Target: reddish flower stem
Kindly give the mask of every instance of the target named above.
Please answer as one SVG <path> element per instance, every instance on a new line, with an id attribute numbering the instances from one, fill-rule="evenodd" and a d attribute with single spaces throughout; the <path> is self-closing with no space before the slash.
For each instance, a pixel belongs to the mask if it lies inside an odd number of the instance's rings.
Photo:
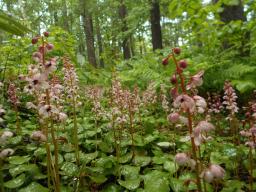
<path id="1" fill-rule="evenodd" d="M 197 187 L 199 192 L 203 191 L 202 190 L 200 176 L 200 168 L 199 159 L 197 158 L 196 147 L 193 134 L 192 114 L 189 110 L 188 111 L 187 109 L 188 121 L 188 126 L 191 140 L 192 150 L 193 157 L 196 162 L 195 169 L 196 167 L 196 173 Z M 173 50 L 171 54 L 167 57 L 172 57 L 173 60 L 176 66 L 176 71 L 179 76 L 180 80 L 181 89 L 183 94 L 187 94 L 185 84 L 184 78 L 182 74 L 182 70 L 178 65 L 178 63 L 174 55 Z"/>

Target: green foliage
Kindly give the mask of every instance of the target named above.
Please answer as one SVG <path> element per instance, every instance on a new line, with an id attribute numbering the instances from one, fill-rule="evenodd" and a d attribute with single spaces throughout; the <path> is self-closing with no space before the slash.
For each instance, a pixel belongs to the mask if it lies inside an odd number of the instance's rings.
<path id="1" fill-rule="evenodd" d="M 26 27 L 23 25 L 18 21 L 10 15 L 7 14 L 1 10 L 0 11 L 0 30 L 8 32 L 12 34 L 14 34 L 20 36 L 25 34 L 29 32 L 30 30 Z"/>

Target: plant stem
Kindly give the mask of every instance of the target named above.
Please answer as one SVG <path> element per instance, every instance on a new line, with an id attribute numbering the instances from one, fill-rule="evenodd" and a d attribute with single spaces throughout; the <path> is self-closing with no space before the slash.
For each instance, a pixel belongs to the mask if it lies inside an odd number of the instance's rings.
<path id="1" fill-rule="evenodd" d="M 188 108 L 187 113 L 188 121 L 188 125 L 190 136 L 191 140 L 190 138 L 192 149 L 192 154 L 194 159 L 196 163 L 195 167 L 196 169 L 196 173 L 197 187 L 199 192 L 201 192 L 202 191 L 200 175 L 200 166 L 199 159 L 197 157 L 197 152 L 195 143 L 193 133 L 193 132 L 192 113 L 191 113 Z M 180 79 L 180 83 L 181 89 L 183 94 L 187 94 L 183 75 L 182 74 L 182 70 L 178 65 L 178 63 L 175 57 L 173 51 L 172 54 L 168 56 L 172 58 L 176 66 L 176 71 L 178 74 Z"/>
<path id="2" fill-rule="evenodd" d="M 253 192 L 253 160 L 252 147 L 250 147 L 249 154 L 250 169 L 250 181 L 249 179 L 250 185 L 250 191 Z"/>

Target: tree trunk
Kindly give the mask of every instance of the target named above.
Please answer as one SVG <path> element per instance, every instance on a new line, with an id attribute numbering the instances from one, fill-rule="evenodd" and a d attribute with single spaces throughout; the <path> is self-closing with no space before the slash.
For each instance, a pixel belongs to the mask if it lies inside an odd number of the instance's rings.
<path id="1" fill-rule="evenodd" d="M 242 1 L 243 0 L 239 0 L 239 4 L 237 5 L 227 5 L 223 4 L 222 6 L 223 10 L 219 15 L 220 15 L 220 20 L 226 24 L 227 24 L 232 21 L 241 20 L 242 22 L 246 22 L 246 16 L 244 12 L 244 7 Z M 241 40 L 240 55 L 243 56 L 249 56 L 250 54 L 250 48 L 248 45 L 248 44 L 250 40 L 250 32 L 247 30 L 245 30 L 242 35 Z M 223 48 L 226 49 L 230 48 L 232 45 L 226 40 L 227 41 L 223 41 Z M 214 3 L 216 3 L 220 0 L 214 0 Z"/>
<path id="2" fill-rule="evenodd" d="M 86 2 L 82 0 L 80 0 L 81 10 L 81 14 L 83 22 L 84 29 L 86 40 L 87 54 L 89 63 L 93 65 L 95 67 L 97 67 L 96 57 L 95 53 L 94 40 L 93 27 L 93 23 L 92 16 L 90 12 L 88 12 L 88 10 L 86 6 Z"/>
<path id="3" fill-rule="evenodd" d="M 122 42 L 122 46 L 124 59 L 130 59 L 131 57 L 130 47 L 129 38 L 125 32 L 129 31 L 128 30 L 127 24 L 126 21 L 127 12 L 126 7 L 123 1 L 124 0 L 121 0 L 120 3 L 119 11 L 119 15 L 121 19 L 122 25 L 122 31 L 124 34 L 123 40 Z"/>
<path id="4" fill-rule="evenodd" d="M 153 50 L 160 49 L 162 49 L 163 48 L 162 43 L 162 35 L 160 21 L 160 10 L 159 1 L 157 0 L 149 0 L 151 1 L 150 18 L 151 25 L 152 41 Z"/>
<path id="5" fill-rule="evenodd" d="M 62 17 L 63 21 L 63 28 L 67 31 L 69 31 L 69 22 L 67 21 L 69 21 L 68 17 L 67 8 L 67 4 L 66 0 L 63 0 L 62 4 L 63 3 Z"/>
<path id="6" fill-rule="evenodd" d="M 102 40 L 101 31 L 99 23 L 99 19 L 97 17 L 96 19 L 96 29 L 97 39 L 99 54 L 99 61 L 100 67 L 104 67 L 104 61 L 102 57 L 103 51 L 103 47 Z"/>

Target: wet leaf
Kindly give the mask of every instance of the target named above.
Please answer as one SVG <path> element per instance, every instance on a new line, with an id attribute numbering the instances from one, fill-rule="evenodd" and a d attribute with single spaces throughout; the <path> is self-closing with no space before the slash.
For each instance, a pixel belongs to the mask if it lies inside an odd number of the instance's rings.
<path id="1" fill-rule="evenodd" d="M 20 187 L 24 182 L 25 180 L 25 174 L 22 174 L 17 177 L 4 183 L 4 185 L 6 188 L 10 188 L 12 189 Z"/>

